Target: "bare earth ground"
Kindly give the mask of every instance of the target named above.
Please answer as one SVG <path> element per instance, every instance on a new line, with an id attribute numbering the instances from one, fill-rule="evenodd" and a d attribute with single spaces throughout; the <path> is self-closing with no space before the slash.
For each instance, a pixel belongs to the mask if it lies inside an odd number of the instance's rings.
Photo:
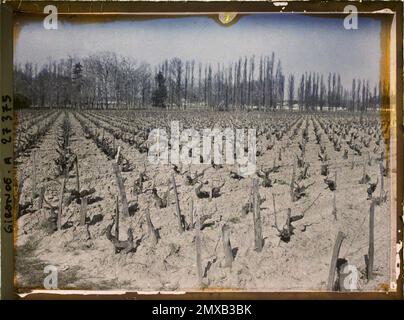
<path id="1" fill-rule="evenodd" d="M 327 189 L 320 172 L 320 165 L 312 122 L 310 122 L 306 159 L 311 165 L 306 185 L 313 183 L 305 197 L 292 203 L 289 193 L 293 159 L 298 150 L 296 139 L 282 152 L 281 170 L 270 177 L 277 181 L 272 188 L 260 188 L 261 197 L 267 199 L 261 206 L 264 246 L 261 253 L 254 251 L 253 219 L 251 213 L 243 217 L 240 210 L 247 200 L 253 178 L 239 180 L 229 179 L 229 168 L 215 169 L 210 167 L 203 178 L 218 185 L 225 180 L 221 196 L 211 200 L 194 198 L 194 206 L 200 214 L 212 214 L 208 224 L 202 231 L 202 262 L 204 270 L 204 283 L 209 289 L 221 288 L 266 291 L 302 290 L 307 291 L 325 290 L 333 248 L 338 230 L 346 234 L 339 254 L 360 271 L 359 290 L 382 290 L 389 281 L 390 200 L 375 208 L 375 244 L 374 279 L 366 282 L 364 256 L 368 250 L 370 201 L 366 197 L 367 186 L 358 183 L 362 175 L 362 165 L 368 154 L 356 157 L 354 169 L 351 169 L 352 155 L 345 161 L 341 152 L 334 151 L 330 142 L 326 139 L 327 150 L 331 158 L 330 172 L 338 171 L 338 187 L 336 191 L 337 221 L 332 214 L 333 192 Z M 199 290 L 196 263 L 194 231 L 188 230 L 179 235 L 175 213 L 175 202 L 171 192 L 168 208 L 156 209 L 149 192 L 139 196 L 139 211 L 128 220 L 134 231 L 134 237 L 141 240 L 135 252 L 115 254 L 112 243 L 106 238 L 106 227 L 112 223 L 117 190 L 112 163 L 97 147 L 91 139 L 86 139 L 78 120 L 70 113 L 69 118 L 74 133 L 70 147 L 79 157 L 81 189 L 95 188 L 94 202 L 88 206 L 88 225 L 84 227 L 78 225 L 80 206 L 74 201 L 63 209 L 63 229 L 52 233 L 47 230 L 46 220 L 49 215 L 49 209 L 36 210 L 18 219 L 16 282 L 20 288 L 43 288 L 44 266 L 53 265 L 59 269 L 59 288 L 94 289 L 167 290 Z M 63 118 L 62 113 L 37 148 L 37 183 L 46 185 L 46 198 L 51 205 L 58 206 L 60 182 L 55 181 L 56 136 Z M 135 201 L 132 191 L 133 182 L 146 162 L 146 175 L 154 178 L 160 195 L 171 185 L 171 166 L 153 166 L 147 164 L 146 154 L 141 154 L 127 143 L 117 140 L 125 157 L 135 165 L 135 171 L 123 173 L 129 204 Z M 275 228 L 272 194 L 276 194 L 277 218 L 279 224 L 286 222 L 286 209 L 290 207 L 293 215 L 305 212 L 304 218 L 294 223 L 295 231 L 288 243 L 281 241 Z M 32 157 L 28 153 L 17 159 L 17 178 L 26 177 L 21 193 L 20 204 L 29 200 L 31 196 Z M 224 268 L 220 227 L 226 222 L 231 227 L 230 240 L 236 253 L 232 268 Z M 185 185 L 185 176 L 176 175 L 181 210 L 185 218 L 189 219 L 189 196 L 194 196 L 193 187 Z M 151 220 L 161 236 L 155 247 L 147 235 L 147 226 L 142 216 L 148 206 Z M 275 147 L 258 158 L 258 165 L 271 166 L 279 153 Z M 367 172 L 374 181 L 379 173 L 378 163 L 374 160 Z M 67 189 L 75 189 L 74 170 L 67 184 Z M 388 177 L 383 184 L 390 198 L 390 181 Z M 151 189 L 151 179 L 145 182 L 145 189 Z M 285 134 L 279 145 L 285 144 L 288 138 Z M 191 168 L 202 170 L 204 165 Z M 374 194 L 379 193 L 380 182 Z M 306 116 L 305 121 L 310 121 L 310 116 Z M 37 205 L 37 198 L 32 207 Z"/>

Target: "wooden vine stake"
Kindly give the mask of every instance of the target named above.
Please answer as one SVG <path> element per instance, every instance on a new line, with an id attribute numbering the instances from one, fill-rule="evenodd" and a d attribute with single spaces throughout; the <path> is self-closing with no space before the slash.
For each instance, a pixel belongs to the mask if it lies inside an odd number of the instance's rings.
<path id="1" fill-rule="evenodd" d="M 43 207 L 44 198 L 45 194 L 45 186 L 41 186 L 39 194 L 38 206 L 38 210 L 41 210 Z"/>
<path id="2" fill-rule="evenodd" d="M 253 183 L 254 187 L 253 206 L 253 219 L 254 229 L 255 249 L 257 252 L 261 252 L 263 243 L 262 236 L 261 216 L 260 215 L 260 198 L 258 184 L 258 180 L 254 179 Z"/>
<path id="3" fill-rule="evenodd" d="M 192 195 L 189 199 L 190 215 L 190 220 L 189 229 L 192 230 L 194 226 L 194 207 L 193 198 Z"/>
<path id="4" fill-rule="evenodd" d="M 59 197 L 59 202 L 57 220 L 57 229 L 60 230 L 61 230 L 62 225 L 61 222 L 62 212 L 63 200 L 63 196 L 65 188 L 66 178 L 66 174 L 64 178 L 63 178 L 61 187 Z"/>
<path id="5" fill-rule="evenodd" d="M 177 189 L 174 172 L 172 172 L 172 180 L 174 192 L 176 206 L 176 210 L 178 223 L 178 229 L 181 234 L 184 230 L 184 226 L 183 228 L 181 213 L 179 201 Z"/>
<path id="6" fill-rule="evenodd" d="M 335 180 L 334 178 L 335 184 L 335 189 L 337 189 L 337 171 L 335 171 Z"/>
<path id="7" fill-rule="evenodd" d="M 367 279 L 368 281 L 372 279 L 373 277 L 374 256 L 374 217 L 375 201 L 372 200 L 370 208 L 369 223 L 369 242 L 368 253 L 365 257 L 366 268 L 367 274 Z"/>
<path id="8" fill-rule="evenodd" d="M 333 291 L 334 287 L 335 279 L 335 275 L 337 267 L 337 263 L 340 250 L 343 240 L 345 236 L 340 230 L 337 235 L 333 250 L 330 266 L 328 279 L 327 288 L 329 291 Z"/>
<path id="9" fill-rule="evenodd" d="M 117 194 L 116 199 L 115 216 L 115 236 L 118 241 L 119 239 L 119 229 L 120 225 L 119 220 L 120 217 L 119 212 L 119 197 Z"/>
<path id="10" fill-rule="evenodd" d="M 296 167 L 296 162 L 294 159 L 293 167 L 292 176 L 290 186 L 290 191 L 291 201 L 294 202 L 294 187 L 295 183 Z"/>
<path id="11" fill-rule="evenodd" d="M 212 179 L 209 184 L 209 199 L 210 203 L 212 201 L 213 193 L 213 179 Z"/>
<path id="12" fill-rule="evenodd" d="M 274 218 L 274 224 L 275 226 L 279 225 L 277 223 L 277 218 L 276 205 L 275 194 L 272 194 L 273 202 Z"/>
<path id="13" fill-rule="evenodd" d="M 121 147 L 119 145 L 118 148 L 116 155 L 115 161 L 118 165 L 119 161 Z"/>
<path id="14" fill-rule="evenodd" d="M 334 191 L 333 194 L 333 208 L 332 213 L 334 217 L 335 220 L 337 220 L 337 214 L 336 199 L 336 191 Z"/>
<path id="15" fill-rule="evenodd" d="M 158 240 L 158 235 L 156 229 L 155 229 L 150 217 L 150 212 L 148 208 L 147 207 L 145 214 L 146 212 L 146 220 L 148 228 L 148 234 L 151 238 L 151 240 L 154 247 L 157 244 Z"/>
<path id="16" fill-rule="evenodd" d="M 383 203 L 385 201 L 384 192 L 384 182 L 383 169 L 382 162 L 380 162 L 380 191 L 379 204 Z"/>
<path id="17" fill-rule="evenodd" d="M 87 203 L 88 205 L 87 197 L 83 197 L 85 198 L 81 199 L 80 217 L 80 225 L 83 226 L 86 224 L 87 210 Z"/>
<path id="18" fill-rule="evenodd" d="M 367 167 L 366 160 L 364 160 L 363 167 L 363 179 L 365 179 L 367 172 L 366 171 Z"/>
<path id="19" fill-rule="evenodd" d="M 122 205 L 122 218 L 120 222 L 119 221 L 120 231 L 124 231 L 119 233 L 121 234 L 127 234 L 126 230 L 121 230 L 124 226 L 124 222 L 126 221 L 129 216 L 129 212 L 128 205 L 125 188 L 121 173 L 120 167 L 117 163 L 113 162 L 112 164 L 114 173 L 116 177 L 116 181 L 121 203 Z M 119 240 L 118 236 L 117 239 Z"/>
<path id="20" fill-rule="evenodd" d="M 228 225 L 224 224 L 222 227 L 222 238 L 224 254 L 225 258 L 225 262 L 224 267 L 228 267 L 231 268 L 233 260 L 233 255 L 230 240 L 230 228 Z"/>
<path id="21" fill-rule="evenodd" d="M 26 177 L 24 176 L 19 180 L 19 182 L 17 178 L 18 187 L 16 203 L 16 208 L 18 214 L 19 212 L 19 204 L 20 198 L 22 194 L 22 190 L 25 182 L 26 181 Z"/>
<path id="22" fill-rule="evenodd" d="M 36 152 L 34 149 L 32 152 L 32 158 L 33 156 L 32 162 L 33 160 L 32 169 L 32 203 L 36 196 Z"/>
<path id="23" fill-rule="evenodd" d="M 195 239 L 196 257 L 197 273 L 199 286 L 201 287 L 203 286 L 202 279 L 203 276 L 202 271 L 202 266 L 201 247 L 201 226 L 200 217 L 198 216 L 196 217 L 195 232 Z"/>
<path id="24" fill-rule="evenodd" d="M 78 160 L 78 156 L 76 155 L 75 161 L 76 177 L 76 188 L 78 193 L 78 197 L 80 200 L 80 184 L 79 169 Z"/>

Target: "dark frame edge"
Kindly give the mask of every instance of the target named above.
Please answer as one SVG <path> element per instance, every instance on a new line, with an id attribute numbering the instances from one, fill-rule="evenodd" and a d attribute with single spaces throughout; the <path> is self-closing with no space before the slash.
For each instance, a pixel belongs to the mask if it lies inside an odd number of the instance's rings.
<path id="1" fill-rule="evenodd" d="M 400 243 L 403 244 L 404 238 L 404 155 L 404 128 L 403 123 L 404 117 L 403 102 L 404 104 L 403 87 L 403 78 L 404 76 L 403 61 L 403 2 L 396 2 L 396 24 L 395 28 L 396 38 L 396 95 L 396 123 L 397 155 L 396 161 L 397 165 L 397 188 L 396 192 L 397 200 L 397 215 L 396 219 L 397 223 L 396 230 L 396 244 Z M 395 252 L 399 260 L 399 272 L 397 282 L 397 295 L 404 300 L 404 251 L 402 247 L 400 252 Z"/>
<path id="2" fill-rule="evenodd" d="M 165 0 L 157 1 L 107 1 L 103 0 L 95 1 L 52 1 L 40 0 L 28 1 L 4 0 L 4 2 L 13 7 L 15 12 L 22 13 L 39 14 L 43 15 L 43 8 L 47 5 L 52 4 L 57 6 L 59 14 L 89 14 L 100 13 L 104 14 L 133 13 L 199 13 L 236 12 L 292 12 L 296 13 L 303 12 L 319 12 L 341 13 L 346 5 L 356 5 L 359 7 L 365 7 L 371 12 L 379 11 L 385 9 L 390 9 L 393 11 L 397 11 L 401 1 L 371 1 L 367 2 L 351 1 L 280 1 L 190 1 L 175 1 L 173 2 Z M 327 5 L 327 11 L 321 10 Z M 282 5 L 276 5 L 273 3 L 282 3 Z"/>
<path id="3" fill-rule="evenodd" d="M 209 2 L 147 2 L 135 3 L 126 1 L 118 2 L 110 2 L 100 1 L 96 2 L 86 1 L 73 2 L 65 1 L 8 1 L 0 6 L 0 32 L 3 36 L 0 41 L 0 87 L 2 96 L 8 92 L 12 95 L 12 68 L 3 67 L 13 63 L 13 43 L 12 18 L 13 12 L 24 13 L 42 14 L 43 7 L 48 4 L 57 4 L 60 13 L 65 14 L 108 13 L 112 15 L 123 11 L 135 13 L 146 13 L 156 12 L 163 13 L 204 12 L 208 13 L 221 11 L 248 12 L 279 12 L 281 8 L 275 6 L 270 2 L 223 2 L 219 1 Z M 2 200 L 1 207 L 1 299 L 16 299 L 37 300 L 54 299 L 62 300 L 71 299 L 128 299 L 145 300 L 160 299 L 164 300 L 177 299 L 213 299 L 217 300 L 232 299 L 354 299 L 386 299 L 391 300 L 404 299 L 403 292 L 403 252 L 399 252 L 400 264 L 400 272 L 397 283 L 397 291 L 383 292 L 353 292 L 349 293 L 325 292 L 232 292 L 225 291 L 215 292 L 189 292 L 182 294 L 141 294 L 134 292 L 127 292 L 123 294 L 115 294 L 106 292 L 102 294 L 87 294 L 83 295 L 78 291 L 62 294 L 47 292 L 28 293 L 19 297 L 14 290 L 14 235 L 3 231 L 3 218 L 5 206 Z M 396 80 L 395 84 L 396 94 L 396 132 L 397 164 L 404 163 L 404 151 L 403 100 L 402 92 L 403 88 L 403 3 L 399 1 L 385 2 L 380 1 L 363 3 L 351 2 L 304 1 L 306 2 L 290 2 L 283 12 L 292 11 L 296 12 L 305 10 L 319 12 L 322 5 L 327 5 L 327 11 L 341 11 L 346 4 L 355 4 L 366 7 L 373 11 L 381 10 L 387 8 L 395 12 L 396 20 L 395 30 L 396 40 Z M 397 242 L 403 241 L 403 201 L 404 171 L 402 165 L 397 167 L 397 223 L 396 238 Z M 7 155 L 12 155 L 11 146 L 0 146 L 0 162 Z M 6 169 L 2 162 L 2 168 L 0 172 L 1 181 L 4 180 Z M 1 199 L 4 200 L 5 191 L 1 188 Z"/>
<path id="4" fill-rule="evenodd" d="M 10 129 L 13 133 L 13 120 L 8 118 L 13 116 L 13 7 L 1 3 L 0 8 L 0 81 L 1 103 L 0 114 L 6 116 L 5 122 L 1 118 L 0 127 L 1 142 L 0 145 L 0 162 L 1 168 L 0 173 L 1 209 L 1 219 L 0 223 L 1 229 L 1 299 L 15 299 L 16 297 L 14 286 L 14 245 L 13 216 L 9 217 L 9 206 L 13 206 L 14 202 L 13 195 L 13 187 L 14 183 L 13 178 L 13 134 L 10 134 L 10 143 L 3 143 L 3 138 L 7 138 L 2 129 Z M 5 104 L 12 111 L 4 111 Z M 11 101 L 5 100 L 6 96 L 10 97 Z M 11 184 L 5 181 L 11 178 Z"/>

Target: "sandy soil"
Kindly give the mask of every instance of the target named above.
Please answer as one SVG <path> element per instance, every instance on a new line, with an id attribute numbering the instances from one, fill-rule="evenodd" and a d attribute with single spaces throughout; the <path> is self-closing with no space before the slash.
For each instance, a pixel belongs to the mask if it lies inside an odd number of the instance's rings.
<path id="1" fill-rule="evenodd" d="M 347 160 L 342 158 L 343 152 L 334 151 L 332 144 L 323 134 L 330 160 L 330 177 L 338 171 L 338 186 L 336 191 L 329 190 L 323 180 L 313 126 L 314 117 L 304 115 L 302 128 L 309 122 L 309 141 L 306 146 L 306 161 L 310 164 L 309 177 L 303 183 L 310 186 L 306 196 L 295 202 L 291 202 L 289 191 L 294 156 L 299 152 L 298 145 L 300 138 L 296 138 L 287 146 L 290 136 L 286 135 L 258 159 L 258 166 L 271 167 L 278 155 L 279 148 L 283 147 L 280 171 L 270 175 L 275 184 L 269 188 L 260 187 L 260 196 L 265 199 L 260 208 L 264 242 L 262 252 L 254 251 L 253 214 L 241 215 L 241 209 L 248 199 L 253 177 L 238 181 L 229 177 L 229 170 L 235 168 L 226 166 L 220 169 L 208 168 L 203 179 L 217 185 L 225 181 L 220 197 L 212 199 L 197 199 L 192 187 L 185 184 L 185 175 L 176 174 L 181 211 L 188 223 L 190 219 L 189 196 L 193 197 L 197 214 L 210 216 L 202 230 L 202 264 L 204 272 L 203 285 L 211 289 L 220 288 L 267 291 L 298 290 L 326 290 L 326 286 L 333 247 L 338 230 L 346 235 L 339 254 L 359 270 L 358 290 L 383 290 L 389 278 L 390 200 L 390 179 L 385 177 L 384 184 L 388 201 L 375 208 L 375 240 L 374 279 L 368 282 L 365 278 L 365 255 L 368 250 L 370 200 L 367 200 L 367 185 L 358 183 L 362 176 L 363 164 L 368 158 L 369 150 L 373 164 L 366 169 L 373 182 L 379 176 L 379 165 L 372 151 L 375 147 L 373 140 L 362 156 L 355 156 L 355 164 L 352 170 L 352 149 Z M 134 252 L 116 254 L 112 244 L 106 237 L 106 229 L 113 219 L 117 189 L 112 163 L 91 139 L 87 139 L 76 117 L 88 120 L 89 115 L 68 113 L 73 133 L 70 148 L 78 155 L 81 190 L 95 188 L 95 192 L 90 196 L 93 201 L 88 207 L 86 226 L 79 226 L 80 205 L 75 202 L 64 204 L 62 218 L 63 229 L 52 233 L 48 229 L 49 205 L 37 211 L 38 197 L 32 203 L 32 211 L 18 219 L 17 250 L 17 283 L 20 288 L 42 287 L 44 265 L 56 265 L 59 271 L 59 287 L 83 289 L 176 290 L 200 290 L 197 273 L 194 229 L 179 233 L 177 225 L 176 207 L 172 190 L 167 208 L 157 209 L 149 191 L 138 197 L 139 210 L 127 222 L 126 227 L 132 227 L 139 244 Z M 56 138 L 63 119 L 62 113 L 36 149 L 37 185 L 46 187 L 45 197 L 51 206 L 58 207 L 61 178 L 55 178 Z M 146 174 L 150 179 L 145 182 L 144 189 L 152 189 L 153 179 L 160 195 L 171 186 L 171 166 L 154 166 L 147 164 L 146 154 L 141 154 L 132 146 L 120 140 L 115 140 L 123 155 L 134 165 L 135 170 L 122 173 L 129 205 L 137 201 L 132 191 L 134 182 L 146 162 Z M 30 201 L 32 184 L 32 149 L 30 155 L 18 158 L 18 179 L 26 178 L 21 192 L 20 205 Z M 281 241 L 274 226 L 275 219 L 272 198 L 273 193 L 276 197 L 277 221 L 280 226 L 286 221 L 287 208 L 291 208 L 292 215 L 304 214 L 304 218 L 293 223 L 294 233 L 288 243 Z M 230 240 L 236 255 L 231 268 L 225 268 L 221 237 L 221 227 L 225 223 L 231 227 Z M 151 219 L 160 236 L 157 245 L 153 245 L 147 231 L 144 213 L 147 207 L 150 211 Z M 75 188 L 75 174 L 73 169 L 66 185 L 67 190 Z M 332 213 L 334 192 L 336 196 L 337 220 Z M 202 170 L 205 166 L 191 166 L 191 171 Z M 380 182 L 374 194 L 379 195 Z M 107 131 L 104 136 L 114 139 Z M 131 121 L 122 117 L 122 123 Z M 342 151 L 347 145 L 344 141 Z"/>

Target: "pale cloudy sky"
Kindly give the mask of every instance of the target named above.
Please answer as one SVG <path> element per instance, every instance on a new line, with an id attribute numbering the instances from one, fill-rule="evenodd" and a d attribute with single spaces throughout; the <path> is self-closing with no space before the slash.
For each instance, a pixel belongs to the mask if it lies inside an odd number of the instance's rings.
<path id="1" fill-rule="evenodd" d="M 359 30 L 345 30 L 343 26 L 343 18 L 330 18 L 293 14 L 258 14 L 243 17 L 235 24 L 230 27 L 223 27 L 211 18 L 200 16 L 143 20 L 129 18 L 113 22 L 76 24 L 66 20 L 59 20 L 59 30 L 45 30 L 41 21 L 27 23 L 21 26 L 15 50 L 15 63 L 23 63 L 28 61 L 40 64 L 46 63 L 49 57 L 58 59 L 65 58 L 69 55 L 80 58 L 99 51 L 113 51 L 119 55 L 129 57 L 155 65 L 167 58 L 177 57 L 185 59 L 194 59 L 198 62 L 210 62 L 214 65 L 234 61 L 243 56 L 251 56 L 270 55 L 273 50 L 276 56 L 281 59 L 283 68 L 286 73 L 300 74 L 306 71 L 311 71 L 323 73 L 334 72 L 340 73 L 345 84 L 349 86 L 352 78 L 365 78 L 376 84 L 379 78 L 380 40 L 380 21 L 370 18 L 359 17 Z"/>

